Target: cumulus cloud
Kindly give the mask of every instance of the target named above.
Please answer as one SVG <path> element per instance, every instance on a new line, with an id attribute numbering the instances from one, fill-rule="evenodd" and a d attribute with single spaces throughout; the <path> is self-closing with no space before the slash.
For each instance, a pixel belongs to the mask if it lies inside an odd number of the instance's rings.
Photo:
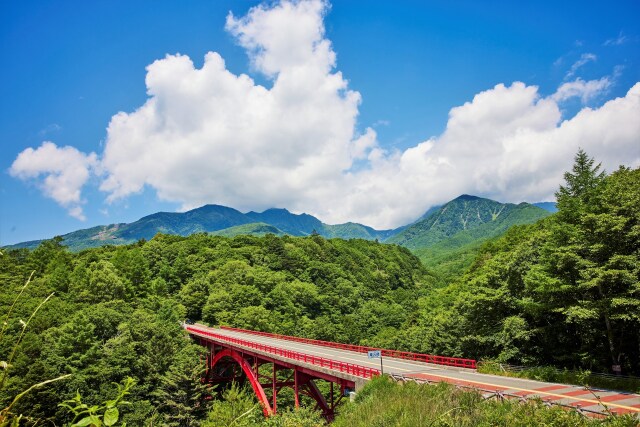
<path id="1" fill-rule="evenodd" d="M 141 108 L 131 114 L 119 113 L 110 122 L 102 164 L 108 176 L 101 187 L 112 201 L 140 191 L 147 185 L 155 188 L 162 199 L 182 202 L 186 208 L 213 201 L 244 208 L 294 205 L 302 192 L 313 192 L 314 188 L 340 178 L 342 172 L 351 167 L 354 158 L 362 157 L 375 142 L 375 132 L 367 129 L 362 136 L 354 132 L 360 96 L 357 92 L 349 90 L 340 72 L 334 72 L 335 54 L 324 34 L 323 18 L 327 5 L 320 1 L 284 2 L 272 8 L 260 6 L 254 8 L 243 18 L 227 17 L 227 28 L 247 50 L 256 69 L 272 78 L 271 89 L 258 85 L 247 75 L 234 75 L 226 69 L 224 60 L 216 53 L 207 53 L 202 69 L 196 69 L 188 56 L 170 55 L 149 65 L 146 82 L 150 98 Z"/>
<path id="2" fill-rule="evenodd" d="M 90 172 L 96 165 L 97 161 L 95 153 L 85 155 L 72 146 L 58 147 L 53 143 L 46 141 L 36 149 L 28 148 L 21 152 L 15 160 L 9 170 L 11 176 L 24 180 L 37 180 L 38 185 L 45 196 L 51 198 L 68 210 L 69 215 L 81 220 L 85 220 L 82 207 L 81 189 L 90 177 Z"/>
<path id="3" fill-rule="evenodd" d="M 562 121 L 559 107 L 553 97 L 542 97 L 536 87 L 517 82 L 509 86 L 500 84 L 475 96 L 472 101 L 451 110 L 446 130 L 443 134 L 400 153 L 372 153 L 372 167 L 368 170 L 348 177 L 348 193 L 331 214 L 340 219 L 357 218 L 361 221 L 381 227 L 397 226 L 414 219 L 430 206 L 448 201 L 455 195 L 466 193 L 479 195 L 504 201 L 530 201 L 551 200 L 563 178 L 563 172 L 571 167 L 573 157 L 580 146 L 611 171 L 624 164 L 634 167 L 640 166 L 640 124 L 637 118 L 640 114 L 640 82 L 631 88 L 625 97 L 610 100 L 598 109 L 584 108 L 573 118 Z"/>
<path id="4" fill-rule="evenodd" d="M 604 93 L 611 87 L 612 83 L 611 79 L 607 77 L 600 78 L 602 79 L 585 81 L 583 79 L 579 78 L 571 82 L 567 82 L 561 85 L 553 96 L 553 99 L 559 102 L 566 100 L 573 97 L 579 97 L 584 105 L 591 100 Z"/>
<path id="5" fill-rule="evenodd" d="M 85 155 L 70 147 L 58 148 L 48 142 L 37 150 L 26 150 L 15 160 L 12 175 L 30 180 L 44 176 L 43 191 L 74 214 L 82 206 L 80 191 L 90 172 L 100 170 L 101 188 L 110 203 L 152 188 L 161 199 L 181 203 L 183 209 L 214 202 L 243 210 L 283 207 L 316 215 L 327 223 L 358 221 L 378 228 L 394 227 L 414 220 L 433 204 L 443 203 L 464 192 L 506 201 L 549 201 L 580 146 L 611 170 L 621 164 L 640 166 L 640 82 L 627 93 L 596 108 L 586 108 L 564 121 L 558 104 L 570 97 L 580 97 L 585 102 L 606 91 L 612 79 L 566 82 L 550 97 L 542 95 L 537 87 L 518 82 L 510 85 L 500 84 L 476 95 L 466 104 L 450 109 L 446 131 L 403 151 L 385 149 L 372 128 L 360 129 L 357 124 L 360 96 L 336 68 L 336 56 L 322 23 L 329 6 L 321 0 L 284 1 L 252 8 L 245 17 L 227 16 L 226 28 L 248 52 L 253 69 L 267 77 L 268 86 L 259 85 L 247 74 L 234 74 L 227 69 L 220 54 L 209 52 L 201 68 L 195 68 L 189 56 L 167 55 L 147 67 L 146 85 L 149 99 L 135 111 L 117 113 L 108 125 L 104 150 L 97 164 L 95 154 Z M 572 68 L 573 72 L 596 56 L 587 53 Z M 47 143 L 52 156 L 35 156 Z M 54 161 L 62 152 L 74 159 Z M 28 166 L 33 157 L 41 166 Z M 46 183 L 51 175 L 60 183 Z"/>

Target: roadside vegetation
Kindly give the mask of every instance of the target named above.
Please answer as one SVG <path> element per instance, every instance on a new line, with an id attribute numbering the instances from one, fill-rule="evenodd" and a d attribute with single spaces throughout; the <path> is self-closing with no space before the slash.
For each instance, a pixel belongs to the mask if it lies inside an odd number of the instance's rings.
<path id="1" fill-rule="evenodd" d="M 588 418 L 572 410 L 566 410 L 559 407 L 547 407 L 542 401 L 529 401 L 525 403 L 511 400 L 486 400 L 477 392 L 460 390 L 449 384 L 421 385 L 411 382 L 400 384 L 383 377 L 372 381 L 358 394 L 355 404 L 346 405 L 332 427 L 413 427 L 417 426 L 450 427 L 471 427 L 498 426 L 521 427 L 537 426 L 572 427 L 602 426 L 633 427 L 637 426 L 637 419 L 630 416 L 610 417 L 603 419 Z"/>

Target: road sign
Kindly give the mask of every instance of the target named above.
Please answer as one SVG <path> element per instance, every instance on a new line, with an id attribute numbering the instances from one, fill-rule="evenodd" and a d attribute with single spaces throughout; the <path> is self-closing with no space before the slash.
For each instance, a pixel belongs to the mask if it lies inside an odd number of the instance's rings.
<path id="1" fill-rule="evenodd" d="M 380 360 L 380 371 L 382 375 L 384 373 L 383 368 L 383 364 L 381 351 L 379 350 L 372 350 L 367 352 L 368 354 L 368 358 L 370 359 L 375 358 L 379 358 Z"/>

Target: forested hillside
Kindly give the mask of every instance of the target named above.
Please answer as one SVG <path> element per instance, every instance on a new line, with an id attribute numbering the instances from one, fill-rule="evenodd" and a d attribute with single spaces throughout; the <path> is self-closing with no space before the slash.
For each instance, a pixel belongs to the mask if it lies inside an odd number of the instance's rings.
<path id="1" fill-rule="evenodd" d="M 585 153 L 579 152 L 572 172 L 565 174 L 566 183 L 557 192 L 559 213 L 533 225 L 513 227 L 505 236 L 485 245 L 471 269 L 461 278 L 446 288 L 438 290 L 420 301 L 420 318 L 410 327 L 404 329 L 398 340 L 423 351 L 480 358 L 496 358 L 502 362 L 590 369 L 601 372 L 612 372 L 612 365 L 620 365 L 623 373 L 640 375 L 640 170 L 621 169 L 606 177 Z"/>
<path id="2" fill-rule="evenodd" d="M 319 236 L 303 238 L 267 236 L 263 237 L 241 236 L 233 238 L 197 234 L 187 238 L 160 235 L 150 241 L 128 246 L 96 248 L 73 255 L 60 245 L 60 238 L 46 242 L 32 252 L 23 249 L 5 252 L 0 258 L 0 269 L 3 291 L 0 295 L 0 312 L 6 314 L 33 270 L 33 279 L 18 300 L 0 344 L 0 359 L 10 362 L 9 376 L 1 390 L 1 404 L 7 405 L 11 398 L 33 384 L 65 374 L 72 376 L 26 395 L 12 410 L 40 419 L 70 420 L 66 410 L 56 405 L 80 392 L 87 403 L 98 403 L 114 396 L 115 384 L 130 376 L 138 381 L 128 399 L 135 403 L 125 412 L 125 419 L 135 426 L 151 416 L 160 424 L 185 419 L 205 419 L 207 407 L 199 382 L 200 348 L 190 344 L 178 323 L 185 318 L 324 339 L 354 342 L 376 342 L 392 335 L 416 313 L 418 297 L 429 292 L 431 280 L 419 261 L 404 248 L 360 240 L 326 240 Z M 21 319 L 28 319 L 35 307 L 51 292 L 56 293 L 33 318 L 15 358 L 11 360 L 13 344 L 22 331 Z"/>
<path id="3" fill-rule="evenodd" d="M 423 352 L 533 365 L 547 365 L 610 372 L 615 364 L 626 374 L 640 374 L 640 169 L 621 168 L 607 177 L 582 151 L 557 194 L 559 212 L 532 225 L 517 226 L 483 246 L 470 269 L 445 287 L 404 247 L 363 240 L 326 239 L 318 235 L 299 237 L 267 235 L 226 237 L 201 233 L 186 237 L 162 235 L 127 246 L 109 246 L 72 253 L 56 239 L 44 243 L 34 250 L 7 250 L 0 257 L 0 309 L 6 316 L 18 296 L 0 340 L 0 359 L 9 363 L 0 390 L 2 406 L 33 384 L 67 374 L 72 376 L 26 394 L 11 410 L 38 419 L 55 419 L 57 424 L 70 421 L 69 411 L 57 404 L 79 392 L 85 402 L 93 404 L 115 397 L 116 385 L 131 376 L 136 382 L 127 399 L 134 403 L 121 411 L 132 426 L 151 420 L 159 424 L 217 426 L 215 418 L 204 421 L 215 404 L 205 399 L 204 390 L 197 379 L 201 371 L 200 348 L 191 344 L 178 323 L 186 319 L 321 339 Z M 53 291 L 54 295 L 24 327 L 32 312 Z M 14 354 L 13 345 L 24 330 L 22 343 Z"/>
<path id="4" fill-rule="evenodd" d="M 438 276 L 443 284 L 449 283 L 463 273 L 472 263 L 482 245 L 487 241 L 503 234 L 506 230 L 515 225 L 531 224 L 551 214 L 547 211 L 527 203 L 514 204 L 510 203 L 502 203 L 487 199 L 468 195 L 463 195 L 441 206 L 430 209 L 422 218 L 386 240 L 385 243 L 394 243 L 407 247 L 420 258 L 424 265 Z"/>
<path id="5" fill-rule="evenodd" d="M 514 224 L 534 222 L 550 214 L 547 211 L 527 203 L 518 204 L 502 203 L 487 199 L 468 195 L 462 195 L 440 207 L 428 211 L 420 220 L 388 239 L 388 243 L 395 243 L 413 250 L 430 247 L 442 241 L 450 238 L 462 232 L 473 232 L 469 235 L 474 239 L 494 237 Z"/>

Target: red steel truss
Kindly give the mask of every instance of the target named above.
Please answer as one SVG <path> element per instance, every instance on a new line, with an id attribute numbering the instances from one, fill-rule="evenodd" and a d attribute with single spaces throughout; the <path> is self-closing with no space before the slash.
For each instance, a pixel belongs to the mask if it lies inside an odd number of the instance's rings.
<path id="1" fill-rule="evenodd" d="M 333 348 L 358 352 L 365 353 L 371 350 L 380 350 L 383 356 L 422 362 L 463 368 L 476 369 L 476 360 L 416 353 L 362 346 L 310 339 L 284 335 L 249 330 L 224 326 L 220 326 L 221 329 L 246 333 L 267 337 L 323 346 Z"/>
<path id="2" fill-rule="evenodd" d="M 316 404 L 316 409 L 321 410 L 324 417 L 329 421 L 333 420 L 336 407 L 347 389 L 355 389 L 355 381 L 336 376 L 340 373 L 362 378 L 370 378 L 380 374 L 379 370 L 349 363 L 337 361 L 230 337 L 218 334 L 193 326 L 184 327 L 204 346 L 208 348 L 205 382 L 215 384 L 236 381 L 248 380 L 261 405 L 265 416 L 271 416 L 277 412 L 277 395 L 285 387 L 293 388 L 295 405 L 299 407 L 301 395 L 309 396 Z M 316 383 L 319 379 L 330 382 L 329 401 L 322 393 Z M 260 367 L 271 363 L 271 376 L 260 372 Z M 340 387 L 340 396 L 334 400 L 334 383 Z M 278 378 L 278 372 L 285 372 L 289 373 L 286 379 Z"/>

